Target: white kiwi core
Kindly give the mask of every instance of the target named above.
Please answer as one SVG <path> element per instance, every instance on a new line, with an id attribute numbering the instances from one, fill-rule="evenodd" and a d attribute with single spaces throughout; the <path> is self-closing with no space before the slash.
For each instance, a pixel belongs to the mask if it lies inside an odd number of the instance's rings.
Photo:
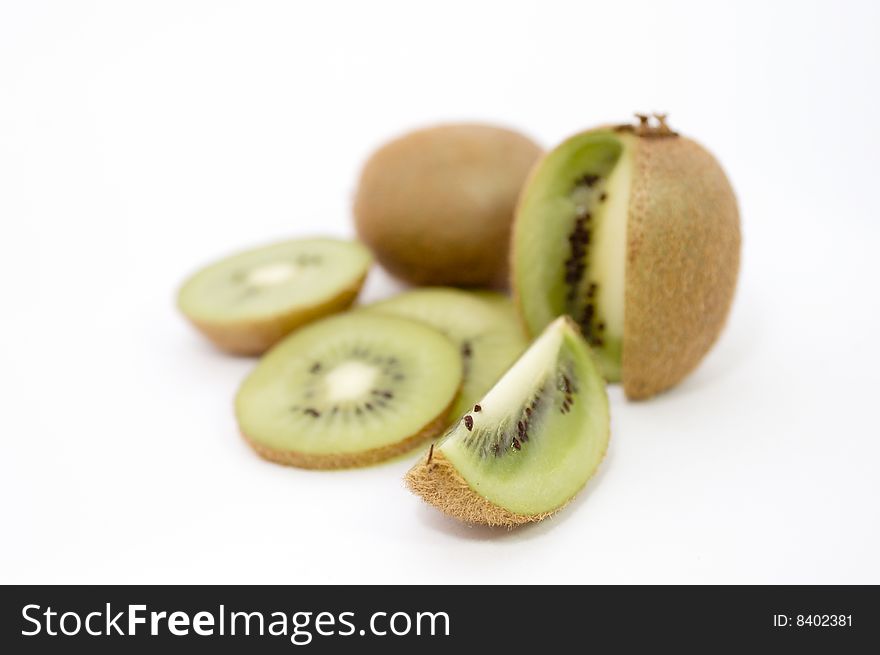
<path id="1" fill-rule="evenodd" d="M 622 335 L 624 326 L 625 277 L 627 237 L 627 224 L 633 169 L 633 147 L 625 147 L 622 151 L 619 160 L 609 175 L 605 187 L 607 198 L 601 220 L 597 222 L 594 232 L 595 245 L 591 250 L 592 264 L 591 268 L 602 281 L 601 289 L 597 301 L 597 313 L 602 316 L 609 334 Z"/>
<path id="2" fill-rule="evenodd" d="M 257 267 L 247 274 L 247 280 L 251 285 L 259 287 L 268 287 L 277 285 L 285 282 L 293 277 L 299 272 L 299 268 L 293 264 L 288 262 L 276 262 Z"/>
<path id="3" fill-rule="evenodd" d="M 493 423 L 502 418 L 514 407 L 522 403 L 523 390 L 532 388 L 541 383 L 554 368 L 556 361 L 555 353 L 559 350 L 562 337 L 562 321 L 557 321 L 553 329 L 547 329 L 495 385 L 490 389 L 482 400 L 480 412 L 471 412 L 475 425 L 482 423 Z"/>
<path id="4" fill-rule="evenodd" d="M 368 394 L 373 386 L 379 372 L 377 368 L 359 361 L 347 361 L 337 366 L 328 373 L 325 380 L 327 401 L 334 402 L 356 400 Z"/>

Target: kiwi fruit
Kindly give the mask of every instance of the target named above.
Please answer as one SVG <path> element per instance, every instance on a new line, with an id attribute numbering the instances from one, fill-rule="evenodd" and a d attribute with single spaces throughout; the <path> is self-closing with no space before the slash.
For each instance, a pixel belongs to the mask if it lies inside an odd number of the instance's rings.
<path id="1" fill-rule="evenodd" d="M 374 252 L 380 263 L 391 273 L 401 279 L 417 285 L 482 286 L 506 286 L 508 281 L 508 247 L 512 218 L 518 195 L 529 170 L 542 152 L 539 146 L 522 134 L 495 126 L 476 124 L 450 124 L 415 131 L 389 142 L 373 154 L 363 167 L 354 202 L 355 223 L 359 236 Z"/>
<path id="2" fill-rule="evenodd" d="M 527 347 L 528 343 L 510 299 L 502 294 L 485 291 L 481 293 L 438 287 L 412 290 L 368 306 L 367 310 L 400 316 L 424 322 L 446 335 L 458 346 L 463 365 L 463 380 L 461 392 L 450 413 L 454 417 L 461 415 L 494 384 Z"/>
<path id="3" fill-rule="evenodd" d="M 258 454 L 272 461 L 304 468 L 327 469 L 367 465 L 395 456 L 438 434 L 446 424 L 448 412 L 458 393 L 462 378 L 462 365 L 457 346 L 439 332 L 419 322 L 393 316 L 363 312 L 350 312 L 318 321 L 296 331 L 269 351 L 242 384 L 235 399 L 235 410 L 241 432 Z"/>
<path id="4" fill-rule="evenodd" d="M 556 317 L 568 313 L 580 326 L 609 381 L 621 381 L 630 399 L 646 398 L 674 386 L 698 364 L 720 334 L 731 305 L 739 269 L 740 225 L 736 200 L 729 181 L 715 158 L 699 144 L 670 130 L 664 115 L 640 116 L 638 124 L 603 127 L 576 134 L 548 153 L 535 167 L 519 201 L 512 240 L 512 284 L 518 308 L 531 335 L 537 334 Z"/>
<path id="5" fill-rule="evenodd" d="M 178 295 L 178 307 L 194 326 L 221 349 L 234 354 L 259 355 L 299 326 L 321 317 L 347 308 L 357 297 L 373 258 L 367 248 L 357 242 L 326 238 L 312 238 L 288 241 L 251 250 L 228 257 L 206 267 L 191 276 L 182 286 Z"/>
<path id="6" fill-rule="evenodd" d="M 609 437 L 609 412 L 604 380 L 579 329 L 568 316 L 554 320 L 505 374 L 429 451 L 407 474 L 405 480 L 411 490 L 442 511 L 465 522 L 510 527 L 546 518 L 566 504 L 588 481 L 605 455 Z"/>

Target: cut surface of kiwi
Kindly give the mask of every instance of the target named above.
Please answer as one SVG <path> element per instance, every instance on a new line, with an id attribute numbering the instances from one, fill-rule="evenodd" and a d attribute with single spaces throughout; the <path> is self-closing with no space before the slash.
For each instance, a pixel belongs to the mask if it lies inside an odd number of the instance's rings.
<path id="1" fill-rule="evenodd" d="M 462 366 L 457 347 L 450 340 L 429 326 L 407 319 L 364 312 L 355 312 L 327 318 L 296 331 L 267 353 L 241 385 L 234 404 L 241 432 L 259 454 L 273 461 L 308 468 L 340 468 L 370 464 L 402 453 L 441 431 L 461 383 Z"/>
<path id="2" fill-rule="evenodd" d="M 519 200 L 512 237 L 512 288 L 529 334 L 536 335 L 555 317 L 568 314 L 577 322 L 609 381 L 622 381 L 628 398 L 645 398 L 673 386 L 696 366 L 720 333 L 730 307 L 738 273 L 740 236 L 738 211 L 732 188 L 717 161 L 704 148 L 668 129 L 663 115 L 657 115 L 658 125 L 651 125 L 647 116 L 640 116 L 640 124 L 605 127 L 576 134 L 552 150 L 535 166 Z"/>
<path id="3" fill-rule="evenodd" d="M 528 342 L 510 299 L 502 294 L 488 291 L 471 292 L 447 288 L 438 287 L 412 290 L 365 307 L 369 311 L 400 316 L 424 322 L 446 335 L 458 346 L 463 364 L 463 383 L 459 397 L 450 413 L 451 417 L 459 416 L 464 412 L 494 384 L 527 347 Z"/>
<path id="4" fill-rule="evenodd" d="M 577 326 L 566 316 L 553 321 L 502 378 L 409 471 L 405 480 L 411 490 L 449 515 L 470 523 L 512 526 L 543 519 L 562 507 L 585 485 L 603 459 L 609 439 L 609 414 L 605 383 Z"/>
<path id="5" fill-rule="evenodd" d="M 357 242 L 326 238 L 314 238 L 289 241 L 247 251 L 223 259 L 199 271 L 188 279 L 179 291 L 178 308 L 197 328 L 222 349 L 238 354 L 260 354 L 297 327 L 325 315 L 348 307 L 358 294 L 372 260 L 369 250 Z"/>
<path id="6" fill-rule="evenodd" d="M 521 202 L 519 213 L 522 217 L 515 232 L 517 264 L 515 286 L 525 321 L 531 332 L 537 333 L 557 316 L 568 314 L 578 323 L 600 362 L 604 374 L 609 381 L 619 380 L 623 329 L 623 295 L 627 212 L 631 171 L 625 138 L 611 132 L 598 131 L 579 135 L 560 145 L 536 172 Z"/>

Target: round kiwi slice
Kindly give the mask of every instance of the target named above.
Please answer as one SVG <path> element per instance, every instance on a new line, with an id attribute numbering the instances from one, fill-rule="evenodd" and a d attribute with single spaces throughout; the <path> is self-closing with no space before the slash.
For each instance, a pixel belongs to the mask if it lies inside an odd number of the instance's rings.
<path id="1" fill-rule="evenodd" d="M 471 292 L 439 287 L 412 290 L 369 306 L 368 310 L 422 321 L 440 331 L 458 345 L 463 364 L 464 377 L 461 392 L 449 416 L 459 416 L 489 389 L 527 347 L 528 343 L 510 299 L 500 293 L 488 292 Z"/>
<path id="2" fill-rule="evenodd" d="M 585 484 L 603 459 L 609 439 L 609 411 L 604 381 L 577 326 L 567 316 L 555 320 L 495 385 L 450 430 L 406 475 L 406 482 L 412 491 L 451 516 L 472 523 L 512 526 L 543 519 L 564 506 Z"/>
<path id="3" fill-rule="evenodd" d="M 629 398 L 647 398 L 676 384 L 696 366 L 720 334 L 732 301 L 738 272 L 740 240 L 739 216 L 733 189 L 716 159 L 698 144 L 671 131 L 660 114 L 655 125 L 642 115 L 639 124 L 600 128 L 575 135 L 547 154 L 536 166 L 520 197 L 512 239 L 512 284 L 520 311 L 531 334 L 537 334 L 558 315 L 570 314 L 580 326 L 609 381 L 621 381 Z"/>
<path id="4" fill-rule="evenodd" d="M 360 290 L 372 260 L 369 250 L 357 242 L 326 238 L 312 238 L 289 241 L 247 251 L 225 258 L 197 272 L 184 283 L 178 294 L 178 308 L 201 332 L 222 349 L 234 354 L 253 355 L 261 354 L 297 327 L 328 314 L 343 310 L 351 304 Z"/>
<path id="5" fill-rule="evenodd" d="M 327 469 L 366 465 L 400 454 L 442 430 L 462 380 L 462 366 L 457 347 L 439 332 L 423 324 L 403 318 L 363 312 L 355 312 L 323 319 L 296 331 L 269 352 L 242 384 L 235 400 L 236 414 L 242 434 L 258 453 L 269 460 L 305 468 Z"/>

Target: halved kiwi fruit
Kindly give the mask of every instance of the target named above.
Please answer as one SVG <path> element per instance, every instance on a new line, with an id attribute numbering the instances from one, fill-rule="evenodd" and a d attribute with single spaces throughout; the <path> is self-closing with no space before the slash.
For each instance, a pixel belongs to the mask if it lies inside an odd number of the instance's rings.
<path id="1" fill-rule="evenodd" d="M 261 354 L 297 327 L 321 317 L 347 308 L 357 296 L 372 261 L 370 252 L 358 242 L 326 238 L 314 238 L 289 241 L 247 251 L 223 259 L 197 272 L 184 283 L 178 294 L 178 308 L 201 332 L 222 349 L 235 354 L 252 355 Z"/>
<path id="2" fill-rule="evenodd" d="M 462 357 L 464 376 L 461 392 L 449 415 L 456 418 L 473 405 L 498 379 L 527 347 L 528 343 L 510 299 L 500 293 L 490 292 L 472 292 L 438 287 L 412 290 L 383 301 L 367 306 L 367 310 L 419 320 L 439 330 L 457 344 Z"/>
<path id="3" fill-rule="evenodd" d="M 575 135 L 547 154 L 536 166 L 519 199 L 512 241 L 512 284 L 519 309 L 531 334 L 537 334 L 558 315 L 569 314 L 580 326 L 609 381 L 621 380 L 629 398 L 645 398 L 673 386 L 695 367 L 720 334 L 731 304 L 738 274 L 740 235 L 738 210 L 732 188 L 716 159 L 698 144 L 671 131 L 660 114 L 655 125 L 642 115 L 639 124 L 604 127 Z"/>
<path id="4" fill-rule="evenodd" d="M 609 437 L 609 411 L 604 381 L 577 326 L 567 316 L 555 320 L 492 388 L 447 433 L 405 476 L 411 490 L 449 515 L 470 523 L 512 526 L 543 519 L 564 506 L 586 483 L 604 457 Z"/>
<path id="5" fill-rule="evenodd" d="M 235 401 L 236 414 L 242 434 L 258 453 L 269 460 L 305 468 L 341 468 L 375 463 L 403 452 L 442 431 L 462 380 L 462 366 L 458 348 L 446 337 L 426 325 L 403 318 L 365 312 L 353 312 L 321 320 L 296 331 L 267 353 L 241 386 Z"/>

